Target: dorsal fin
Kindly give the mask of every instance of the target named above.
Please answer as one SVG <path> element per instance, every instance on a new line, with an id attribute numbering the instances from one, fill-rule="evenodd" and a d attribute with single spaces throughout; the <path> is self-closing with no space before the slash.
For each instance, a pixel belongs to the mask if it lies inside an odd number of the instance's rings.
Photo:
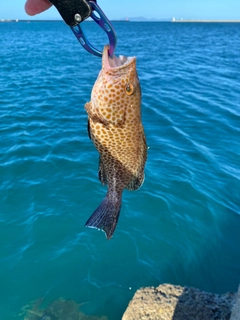
<path id="1" fill-rule="evenodd" d="M 91 130 L 89 118 L 88 117 L 88 122 L 87 126 L 88 134 L 89 138 L 92 139 L 91 134 Z"/>

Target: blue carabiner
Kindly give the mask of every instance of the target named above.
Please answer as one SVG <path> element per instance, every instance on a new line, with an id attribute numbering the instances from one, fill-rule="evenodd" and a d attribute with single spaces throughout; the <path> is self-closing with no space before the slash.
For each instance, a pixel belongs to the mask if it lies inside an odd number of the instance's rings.
<path id="1" fill-rule="evenodd" d="M 117 43 L 117 39 L 116 34 L 113 28 L 113 27 L 108 19 L 100 8 L 95 1 L 89 1 L 88 3 L 90 4 L 92 8 L 91 17 L 106 33 L 108 37 L 109 41 L 109 56 L 112 58 L 114 55 L 115 48 Z M 91 45 L 91 44 L 87 39 L 79 23 L 78 25 L 70 27 L 80 43 L 88 52 L 99 57 L 102 57 L 102 52 L 97 49 Z M 98 17 L 94 12 L 94 11 L 98 13 Z"/>

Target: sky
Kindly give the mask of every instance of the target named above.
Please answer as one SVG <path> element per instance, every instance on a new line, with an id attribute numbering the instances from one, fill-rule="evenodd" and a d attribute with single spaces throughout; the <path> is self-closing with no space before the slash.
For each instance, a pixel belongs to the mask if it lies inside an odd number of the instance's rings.
<path id="1" fill-rule="evenodd" d="M 171 19 L 173 16 L 177 19 L 202 19 L 225 20 L 240 20 L 240 0 L 161 0 L 98 0 L 98 4 L 105 13 L 109 19 L 119 19 L 135 17 L 144 17 L 148 19 L 154 18 L 155 19 Z M 29 17 L 25 12 L 24 9 L 25 0 L 1 0 L 0 7 L 0 19 L 33 19 L 33 17 Z M 60 19 L 61 18 L 57 10 L 53 7 L 46 12 L 40 14 L 34 17 L 34 19 Z"/>

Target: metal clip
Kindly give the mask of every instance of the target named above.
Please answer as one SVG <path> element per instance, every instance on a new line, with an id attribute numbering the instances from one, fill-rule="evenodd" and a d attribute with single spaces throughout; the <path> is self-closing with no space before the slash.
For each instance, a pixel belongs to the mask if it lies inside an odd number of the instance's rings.
<path id="1" fill-rule="evenodd" d="M 92 9 L 87 0 L 50 0 L 50 1 L 56 8 L 59 12 L 63 19 L 66 24 L 73 27 L 80 23 L 80 22 L 85 20 L 91 15 Z"/>
<path id="2" fill-rule="evenodd" d="M 108 19 L 100 8 L 95 1 L 88 1 L 88 4 L 92 7 L 92 11 L 90 15 L 93 20 L 105 31 L 108 37 L 110 46 L 109 47 L 109 57 L 113 57 L 117 41 L 116 35 L 114 30 L 113 27 Z M 81 19 L 81 17 L 79 17 L 79 22 L 80 23 L 75 26 L 70 26 L 70 27 L 82 46 L 89 52 L 94 55 L 101 57 L 102 57 L 102 52 L 97 49 L 91 45 L 91 44 L 87 39 L 80 25 Z M 78 21 L 78 18 L 76 14 L 75 16 L 75 20 Z M 94 13 L 95 11 L 98 15 L 98 16 Z"/>

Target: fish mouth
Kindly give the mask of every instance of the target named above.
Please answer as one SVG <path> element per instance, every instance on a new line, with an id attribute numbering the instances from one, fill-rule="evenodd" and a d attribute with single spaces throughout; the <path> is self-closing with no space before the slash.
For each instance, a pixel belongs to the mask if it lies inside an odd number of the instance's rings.
<path id="1" fill-rule="evenodd" d="M 136 57 L 126 57 L 121 55 L 118 57 L 117 58 L 114 54 L 113 58 L 110 57 L 108 52 L 109 48 L 108 44 L 107 46 L 104 47 L 102 59 L 103 67 L 104 68 L 107 70 L 115 71 L 126 68 L 130 65 L 136 62 Z"/>

